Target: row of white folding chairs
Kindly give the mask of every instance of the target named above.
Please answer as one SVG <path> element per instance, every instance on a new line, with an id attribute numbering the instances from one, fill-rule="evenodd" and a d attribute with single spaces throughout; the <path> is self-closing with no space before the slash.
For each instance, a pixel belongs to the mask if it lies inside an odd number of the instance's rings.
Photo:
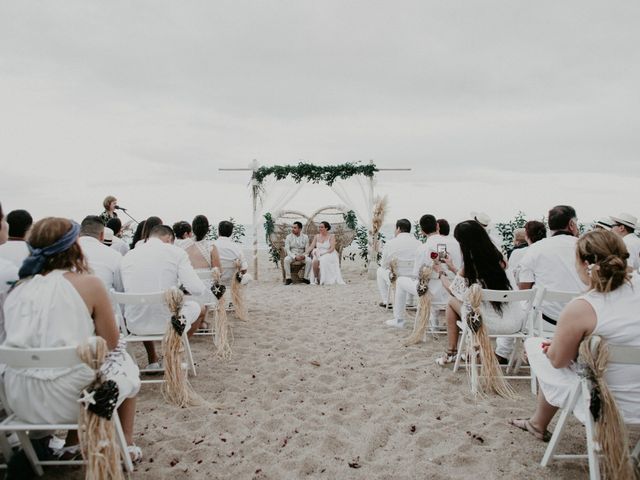
<path id="1" fill-rule="evenodd" d="M 11 449 L 6 441 L 6 435 L 15 432 L 24 451 L 35 472 L 39 476 L 43 475 L 43 466 L 64 465 L 80 465 L 86 463 L 82 460 L 40 460 L 37 455 L 29 438 L 28 432 L 70 430 L 77 430 L 79 427 L 77 423 L 64 424 L 37 424 L 26 422 L 11 411 L 7 402 L 4 387 L 4 382 L 0 382 L 0 403 L 8 416 L 0 424 L 0 435 L 4 441 L 2 447 L 4 457 L 7 463 L 12 454 Z M 0 346 L 0 364 L 4 364 L 9 368 L 21 369 L 26 368 L 32 369 L 73 368 L 83 363 L 77 352 L 77 347 L 37 348 L 21 349 Z M 126 472 L 133 472 L 132 462 L 127 450 L 127 446 L 120 420 L 116 409 L 113 413 L 112 418 L 116 432 L 117 441 L 121 451 L 121 456 Z M 90 340 L 90 344 L 95 345 L 95 341 Z"/>
<path id="2" fill-rule="evenodd" d="M 551 337 L 553 332 L 543 327 L 542 306 L 545 302 L 557 302 L 565 304 L 577 296 L 579 292 L 566 292 L 534 287 L 529 290 L 498 290 L 482 289 L 482 301 L 507 303 L 512 302 L 524 302 L 525 315 L 522 329 L 512 334 L 489 334 L 489 338 L 511 338 L 515 340 L 512 353 L 506 367 L 507 373 L 517 374 L 521 367 L 520 346 L 529 337 L 534 336 Z M 454 366 L 454 372 L 459 369 L 464 354 L 463 349 L 470 334 L 470 330 L 464 321 L 459 321 L 458 325 L 462 332 L 459 340 L 457 357 Z M 475 359 L 471 357 L 469 368 L 471 368 L 471 387 L 473 392 L 477 391 L 478 373 L 479 367 Z M 535 378 L 531 373 L 527 375 L 518 375 L 504 376 L 508 379 L 523 380 L 530 380 L 531 390 L 535 396 L 537 390 Z"/>

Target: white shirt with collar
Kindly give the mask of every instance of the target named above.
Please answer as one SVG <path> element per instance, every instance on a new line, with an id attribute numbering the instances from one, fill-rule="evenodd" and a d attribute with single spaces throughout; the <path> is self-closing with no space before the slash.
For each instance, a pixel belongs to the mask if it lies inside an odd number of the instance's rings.
<path id="1" fill-rule="evenodd" d="M 205 291 L 205 286 L 194 270 L 185 251 L 178 247 L 163 242 L 157 238 L 151 237 L 144 243 L 139 244 L 122 258 L 121 269 L 122 279 L 125 292 L 130 293 L 154 293 L 159 292 L 182 285 L 190 293 L 195 296 L 200 295 Z M 131 332 L 142 335 L 164 333 L 170 314 L 166 306 L 164 304 L 143 306 L 131 305 L 126 306 L 125 313 L 128 328 Z"/>
<path id="2" fill-rule="evenodd" d="M 228 283 L 235 273 L 235 262 L 238 258 L 241 263 L 241 270 L 248 270 L 248 264 L 243 254 L 241 245 L 232 241 L 230 237 L 221 236 L 213 242 L 218 251 L 223 272 L 221 281 L 226 284 Z"/>
<path id="3" fill-rule="evenodd" d="M 622 238 L 627 248 L 629 255 L 628 264 L 634 271 L 638 271 L 640 264 L 640 239 L 633 233 L 631 233 L 626 235 Z"/>
<path id="4" fill-rule="evenodd" d="M 382 268 L 388 269 L 391 261 L 394 257 L 399 261 L 415 261 L 416 256 L 418 249 L 421 245 L 421 242 L 415 238 L 413 234 L 405 232 L 401 232 L 387 242 L 384 247 L 382 253 L 381 264 Z"/>
<path id="5" fill-rule="evenodd" d="M 284 249 L 285 251 L 285 255 L 295 259 L 295 256 L 304 255 L 306 250 L 309 245 L 308 235 L 301 233 L 297 236 L 290 232 L 285 239 Z"/>
<path id="6" fill-rule="evenodd" d="M 110 248 L 118 252 L 119 253 L 123 256 L 130 250 L 129 246 L 125 241 L 118 237 L 114 236 Z"/>
<path id="7" fill-rule="evenodd" d="M 120 267 L 123 258 L 121 254 L 109 247 L 101 243 L 98 239 L 88 236 L 80 236 L 78 241 L 89 266 L 95 275 L 100 278 L 108 291 L 111 289 L 122 292 L 123 288 Z"/>
<path id="8" fill-rule="evenodd" d="M 0 246 L 0 257 L 13 263 L 18 269 L 21 267 L 23 262 L 30 254 L 26 241 L 22 240 L 9 240 Z"/>
<path id="9" fill-rule="evenodd" d="M 571 235 L 560 234 L 540 240 L 528 247 L 519 264 L 519 283 L 531 283 L 539 287 L 545 287 L 550 290 L 572 292 L 582 292 L 587 288 L 579 278 L 576 268 L 576 248 L 577 238 Z M 557 302 L 544 302 L 541 309 L 545 315 L 557 321 L 561 312 L 565 305 Z"/>

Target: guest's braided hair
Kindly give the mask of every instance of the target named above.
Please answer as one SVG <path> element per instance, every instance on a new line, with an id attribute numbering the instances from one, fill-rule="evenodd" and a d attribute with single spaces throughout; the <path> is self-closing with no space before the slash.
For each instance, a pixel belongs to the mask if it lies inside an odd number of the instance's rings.
<path id="1" fill-rule="evenodd" d="M 627 269 L 627 260 L 629 253 L 622 239 L 614 233 L 603 230 L 595 230 L 585 234 L 578 240 L 576 250 L 578 258 L 582 261 L 588 262 L 588 271 L 591 283 L 590 287 L 599 292 L 606 293 L 615 290 L 631 279 Z"/>

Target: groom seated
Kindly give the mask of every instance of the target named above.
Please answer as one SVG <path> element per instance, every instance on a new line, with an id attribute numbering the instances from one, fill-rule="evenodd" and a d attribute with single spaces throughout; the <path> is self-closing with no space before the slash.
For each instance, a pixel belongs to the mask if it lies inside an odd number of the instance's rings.
<path id="1" fill-rule="evenodd" d="M 395 259 L 400 262 L 410 262 L 412 265 L 415 260 L 417 250 L 421 243 L 411 233 L 411 222 L 407 219 L 399 219 L 396 223 L 395 237 L 387 242 L 382 253 L 381 265 L 377 270 L 377 283 L 381 301 L 379 305 L 386 308 L 389 301 L 388 297 L 391 280 L 391 262 Z M 408 269 L 400 269 L 394 273 L 398 276 L 411 276 L 412 266 Z"/>
<path id="2" fill-rule="evenodd" d="M 292 284 L 291 271 L 291 264 L 294 262 L 304 262 L 304 276 L 303 283 L 310 284 L 309 276 L 312 263 L 312 259 L 306 255 L 306 251 L 309 245 L 309 240 L 307 235 L 302 232 L 302 223 L 297 221 L 292 224 L 291 233 L 286 237 L 284 246 L 285 254 L 284 262 L 285 280 L 286 285 Z"/>

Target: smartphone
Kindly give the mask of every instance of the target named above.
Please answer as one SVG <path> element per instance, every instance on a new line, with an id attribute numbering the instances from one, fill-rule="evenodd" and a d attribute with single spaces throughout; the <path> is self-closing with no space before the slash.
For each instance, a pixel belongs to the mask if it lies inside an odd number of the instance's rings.
<path id="1" fill-rule="evenodd" d="M 447 248 L 446 244 L 437 244 L 437 249 L 438 257 L 439 261 L 444 262 L 447 256 Z"/>

